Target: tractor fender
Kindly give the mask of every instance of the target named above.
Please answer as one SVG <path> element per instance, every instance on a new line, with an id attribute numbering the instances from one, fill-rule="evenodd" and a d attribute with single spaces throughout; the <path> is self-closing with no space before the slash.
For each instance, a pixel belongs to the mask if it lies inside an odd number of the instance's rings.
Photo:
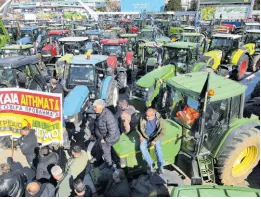
<path id="1" fill-rule="evenodd" d="M 222 51 L 220 50 L 212 50 L 214 51 L 210 51 L 204 54 L 202 57 L 209 57 L 213 59 L 213 60 L 212 62 L 210 58 L 208 61 L 208 63 L 213 70 L 215 70 L 220 66 L 222 57 Z M 212 63 L 209 62 L 211 61 Z"/>
<path id="2" fill-rule="evenodd" d="M 133 54 L 135 53 L 131 52 L 127 52 L 126 55 L 125 60 L 126 58 L 126 66 L 128 66 L 132 64 L 133 62 Z"/>
<path id="3" fill-rule="evenodd" d="M 107 99 L 109 94 L 110 94 L 109 90 L 111 89 L 113 82 L 115 78 L 115 76 L 108 76 L 104 78 L 102 82 L 101 93 L 100 95 L 100 99 L 106 100 Z"/>
<path id="4" fill-rule="evenodd" d="M 205 67 L 209 67 L 209 65 L 208 64 L 203 62 L 201 62 L 194 64 L 194 65 L 191 72 L 198 72 L 201 68 Z"/>
<path id="5" fill-rule="evenodd" d="M 242 48 L 242 49 L 247 51 L 251 57 L 255 52 L 255 48 L 257 46 L 253 43 L 248 43 L 250 44 L 245 44 Z"/>
<path id="6" fill-rule="evenodd" d="M 235 66 L 237 66 L 239 61 L 240 61 L 240 59 L 243 55 L 247 53 L 247 50 L 245 49 L 239 49 L 237 50 L 232 53 L 231 60 L 231 64 Z"/>
<path id="7" fill-rule="evenodd" d="M 258 120 L 256 119 L 254 119 L 254 120 L 250 118 L 250 119 L 243 118 L 234 125 L 233 126 L 232 128 L 228 130 L 216 149 L 213 154 L 214 158 L 218 158 L 225 148 L 226 148 L 227 144 L 229 144 L 235 136 L 241 133 L 246 131 L 247 129 L 254 128 L 259 128 L 260 130 L 260 124 Z"/>

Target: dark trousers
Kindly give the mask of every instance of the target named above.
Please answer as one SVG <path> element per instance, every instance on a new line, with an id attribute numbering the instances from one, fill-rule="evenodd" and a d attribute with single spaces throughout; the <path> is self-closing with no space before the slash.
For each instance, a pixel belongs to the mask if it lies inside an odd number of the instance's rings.
<path id="1" fill-rule="evenodd" d="M 33 165 L 33 161 L 35 158 L 35 154 L 28 154 L 30 155 L 25 155 L 27 161 L 30 167 L 31 167 L 35 166 Z"/>
<path id="2" fill-rule="evenodd" d="M 105 160 L 106 163 L 108 163 L 108 165 L 112 165 L 111 149 L 111 145 L 109 143 L 105 142 L 106 143 L 101 143 L 101 147 L 103 152 L 103 156 Z"/>

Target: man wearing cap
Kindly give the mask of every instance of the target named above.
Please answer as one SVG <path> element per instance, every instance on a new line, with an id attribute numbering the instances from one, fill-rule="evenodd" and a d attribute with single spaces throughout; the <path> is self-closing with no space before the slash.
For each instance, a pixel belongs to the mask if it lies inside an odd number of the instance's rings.
<path id="1" fill-rule="evenodd" d="M 62 94 L 62 101 L 64 98 L 64 91 L 62 87 L 57 81 L 55 78 L 53 78 L 50 80 L 51 92 L 51 93 L 55 93 Z"/>
<path id="2" fill-rule="evenodd" d="M 105 159 L 105 164 L 101 167 L 111 166 L 112 164 L 111 151 L 111 146 L 118 142 L 120 138 L 120 133 L 117 120 L 109 109 L 105 108 L 106 104 L 105 104 L 104 100 L 100 99 L 96 100 L 95 100 L 93 105 L 94 107 L 94 111 L 97 115 L 97 117 L 95 121 L 95 131 L 96 139 L 97 137 L 100 141 L 104 159 Z M 94 132 L 91 138 L 92 140 L 94 137 Z"/>

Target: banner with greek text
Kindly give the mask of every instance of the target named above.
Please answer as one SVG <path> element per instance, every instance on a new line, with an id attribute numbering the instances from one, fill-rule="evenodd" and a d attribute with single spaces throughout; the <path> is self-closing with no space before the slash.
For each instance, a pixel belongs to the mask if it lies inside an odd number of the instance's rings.
<path id="1" fill-rule="evenodd" d="M 14 137 L 21 137 L 21 128 L 27 126 L 31 129 L 34 129 L 39 143 L 43 145 L 47 145 L 52 143 L 61 144 L 61 146 L 63 142 L 62 111 L 62 98 L 61 94 L 55 94 L 17 88 L 4 88 L 0 90 L 0 136 L 10 135 Z"/>

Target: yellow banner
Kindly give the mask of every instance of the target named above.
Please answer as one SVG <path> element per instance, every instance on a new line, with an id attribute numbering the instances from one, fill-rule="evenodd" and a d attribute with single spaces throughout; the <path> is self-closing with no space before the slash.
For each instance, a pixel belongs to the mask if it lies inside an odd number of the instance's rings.
<path id="1" fill-rule="evenodd" d="M 21 128 L 27 126 L 31 129 L 34 129 L 39 143 L 43 145 L 47 145 L 53 143 L 62 145 L 63 141 L 62 110 L 62 98 L 61 94 L 54 94 L 42 92 L 23 89 L 13 88 L 0 89 L 0 136 L 4 136 L 9 135 L 16 137 L 21 137 Z"/>

